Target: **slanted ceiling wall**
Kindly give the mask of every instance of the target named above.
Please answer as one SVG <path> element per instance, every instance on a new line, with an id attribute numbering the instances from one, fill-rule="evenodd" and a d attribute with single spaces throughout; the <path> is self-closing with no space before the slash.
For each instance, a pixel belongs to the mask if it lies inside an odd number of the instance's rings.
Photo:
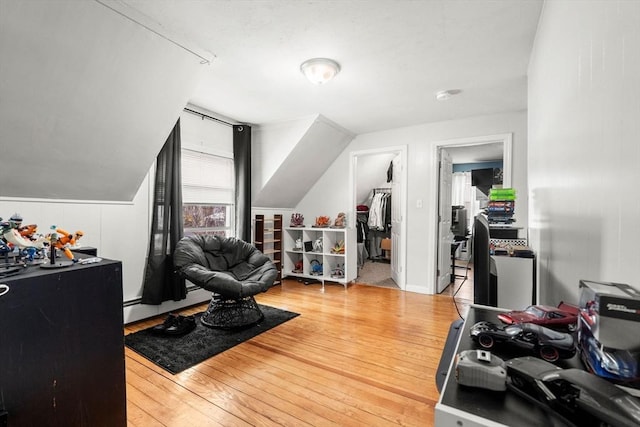
<path id="1" fill-rule="evenodd" d="M 99 2 L 93 1 L 2 1 L 0 6 L 0 137 L 3 146 L 0 173 L 0 197 L 14 197 L 114 201 L 131 201 L 198 82 L 200 73 L 208 67 L 199 57 Z"/>
<path id="2" fill-rule="evenodd" d="M 306 118 L 298 120 L 262 126 L 254 130 L 253 135 L 254 142 L 253 147 L 253 197 L 252 206 L 267 208 L 294 208 L 320 178 L 351 141 L 356 136 L 323 116 L 319 115 L 312 118 Z M 349 176 L 345 172 L 345 180 Z"/>

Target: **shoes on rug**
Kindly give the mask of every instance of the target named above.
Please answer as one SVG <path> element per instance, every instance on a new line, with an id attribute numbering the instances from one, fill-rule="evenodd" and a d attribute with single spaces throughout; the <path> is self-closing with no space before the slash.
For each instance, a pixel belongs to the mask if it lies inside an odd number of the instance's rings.
<path id="1" fill-rule="evenodd" d="M 152 328 L 152 331 L 157 334 L 175 336 L 179 336 L 187 334 L 197 327 L 194 315 L 187 316 L 177 315 L 170 313 L 163 323 Z"/>

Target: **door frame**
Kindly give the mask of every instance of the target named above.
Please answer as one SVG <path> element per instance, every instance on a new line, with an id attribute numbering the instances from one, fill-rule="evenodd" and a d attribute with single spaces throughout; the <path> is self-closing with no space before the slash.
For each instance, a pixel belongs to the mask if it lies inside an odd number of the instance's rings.
<path id="1" fill-rule="evenodd" d="M 503 186 L 508 189 L 512 184 L 512 145 L 513 133 L 507 133 L 501 134 L 481 136 L 438 141 L 433 143 L 432 159 L 433 160 L 431 177 L 433 185 L 432 213 L 434 220 L 432 224 L 432 236 L 438 236 L 439 224 L 438 206 L 440 194 L 439 172 L 440 150 L 452 147 L 464 147 L 482 145 L 496 143 L 503 143 Z M 429 293 L 437 294 L 437 276 L 439 252 L 439 243 L 437 237 L 432 244 L 435 256 L 433 260 L 433 273 L 432 288 Z"/>
<path id="2" fill-rule="evenodd" d="M 406 290 L 406 269 L 407 224 L 407 179 L 408 181 L 407 164 L 408 159 L 407 152 L 408 150 L 406 145 L 400 146 L 390 146 L 382 148 L 353 151 L 349 153 L 349 178 L 350 190 L 349 198 L 351 215 L 355 226 L 356 216 L 356 192 L 357 160 L 358 156 L 381 154 L 392 153 L 400 156 L 402 166 L 401 171 L 393 170 L 394 176 L 399 173 L 400 179 L 400 192 L 398 199 L 400 202 L 401 229 L 400 233 L 401 243 L 399 246 L 398 263 L 400 283 L 397 284 L 401 290 Z"/>

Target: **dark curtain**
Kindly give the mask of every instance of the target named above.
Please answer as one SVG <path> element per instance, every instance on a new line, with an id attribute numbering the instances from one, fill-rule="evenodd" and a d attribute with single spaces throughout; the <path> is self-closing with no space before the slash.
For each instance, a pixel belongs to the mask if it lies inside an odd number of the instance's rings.
<path id="1" fill-rule="evenodd" d="M 235 176 L 235 184 L 236 198 L 235 202 L 236 210 L 236 237 L 247 242 L 251 242 L 251 127 L 244 125 L 233 125 L 233 141 Z"/>
<path id="2" fill-rule="evenodd" d="M 186 289 L 185 280 L 174 271 L 172 257 L 176 244 L 183 236 L 182 193 L 181 168 L 181 151 L 180 120 L 178 120 L 157 158 L 156 168 L 152 224 L 150 242 L 141 302 L 145 304 L 152 304 L 157 305 L 169 300 L 177 301 L 186 298 Z"/>

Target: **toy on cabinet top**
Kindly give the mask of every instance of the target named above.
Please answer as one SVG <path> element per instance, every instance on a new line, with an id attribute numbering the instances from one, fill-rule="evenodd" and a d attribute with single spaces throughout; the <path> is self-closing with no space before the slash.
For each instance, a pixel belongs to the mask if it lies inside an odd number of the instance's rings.
<path id="1" fill-rule="evenodd" d="M 497 391 L 505 391 L 507 387 L 506 384 L 506 366 L 504 361 L 498 357 L 485 350 L 466 350 L 458 354 L 455 359 L 455 378 L 458 384 L 474 387 Z"/>
<path id="2" fill-rule="evenodd" d="M 521 311 L 512 311 L 498 314 L 497 318 L 506 324 L 527 323 L 533 323 L 542 325 L 549 328 L 573 331 L 577 330 L 577 324 L 579 312 L 579 307 L 561 301 L 558 307 L 554 307 L 542 305 L 532 305 Z"/>
<path id="3" fill-rule="evenodd" d="M 640 350 L 630 350 L 609 348 L 598 342 L 592 334 L 589 328 L 582 324 L 579 334 L 579 350 L 581 359 L 586 366 L 587 370 L 600 377 L 610 380 L 615 383 L 623 384 L 632 387 L 636 387 L 640 386 Z"/>
<path id="4" fill-rule="evenodd" d="M 37 225 L 33 224 L 22 226 L 22 219 L 19 214 L 14 214 L 8 221 L 0 223 L 0 230 L 1 238 L 7 243 L 9 247 L 16 247 L 20 249 L 31 248 L 41 249 L 45 246 L 46 238 L 43 236 L 39 236 L 34 233 L 37 228 Z"/>
<path id="5" fill-rule="evenodd" d="M 330 217 L 326 216 L 318 216 L 320 217 L 316 217 L 316 219 L 315 223 L 313 227 L 321 228 L 325 228 L 329 226 L 330 222 Z"/>
<path id="6" fill-rule="evenodd" d="M 346 215 L 344 212 L 340 212 L 336 218 L 334 222 L 334 228 L 345 228 L 346 226 Z"/>
<path id="7" fill-rule="evenodd" d="M 69 247 L 75 246 L 77 242 L 83 235 L 83 231 L 78 231 L 74 234 L 70 233 L 63 229 L 53 226 L 51 227 L 54 231 L 50 236 L 50 240 L 52 248 L 52 252 L 54 249 L 59 249 L 63 251 L 66 257 L 73 262 L 77 262 L 77 260 L 74 256 Z"/>
<path id="8" fill-rule="evenodd" d="M 293 227 L 304 227 L 304 217 L 302 214 L 298 213 L 292 213 L 291 217 L 290 226 Z"/>
<path id="9" fill-rule="evenodd" d="M 571 422 L 571 425 L 584 426 L 640 426 L 640 399 L 605 380 L 583 370 L 574 368 L 563 369 L 545 361 L 531 357 L 521 357 L 512 359 L 506 362 L 509 389 L 517 394 L 530 398 L 545 409 L 550 409 L 561 415 Z"/>
<path id="10" fill-rule="evenodd" d="M 470 333 L 471 339 L 484 349 L 491 349 L 498 343 L 509 347 L 513 350 L 523 350 L 534 354 L 549 362 L 554 362 L 560 359 L 568 359 L 574 356 L 576 352 L 573 336 L 567 333 L 560 332 L 531 323 L 527 323 L 508 325 L 499 325 L 486 321 L 481 321 L 472 326 Z"/>
<path id="11" fill-rule="evenodd" d="M 10 274 L 18 274 L 25 268 L 30 265 L 34 265 L 40 262 L 39 260 L 45 258 L 46 237 L 36 233 L 38 225 L 34 224 L 22 225 L 22 217 L 16 213 L 7 221 L 3 221 L 0 217 L 0 254 L 3 258 L 2 266 L 6 268 L 0 272 L 4 278 Z M 10 253 L 12 257 L 10 261 L 9 257 Z"/>

